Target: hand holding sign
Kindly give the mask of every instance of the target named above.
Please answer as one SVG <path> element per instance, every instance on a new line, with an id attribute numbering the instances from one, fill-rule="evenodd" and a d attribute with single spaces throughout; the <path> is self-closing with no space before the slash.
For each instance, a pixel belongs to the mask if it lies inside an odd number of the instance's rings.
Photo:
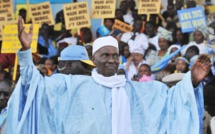
<path id="1" fill-rule="evenodd" d="M 23 17 L 19 16 L 18 21 L 17 28 L 18 26 L 18 37 L 21 43 L 22 47 L 21 51 L 22 50 L 28 50 L 30 47 L 31 41 L 32 43 L 33 31 L 33 26 L 31 25 L 29 32 L 28 34 L 25 30 L 25 27 L 23 25 L 22 18 Z"/>

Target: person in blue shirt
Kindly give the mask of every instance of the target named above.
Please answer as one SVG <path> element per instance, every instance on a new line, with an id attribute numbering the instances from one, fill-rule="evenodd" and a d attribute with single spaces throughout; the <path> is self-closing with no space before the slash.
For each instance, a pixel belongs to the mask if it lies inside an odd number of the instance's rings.
<path id="1" fill-rule="evenodd" d="M 18 26 L 19 39 L 22 45 L 22 47 L 18 54 L 21 72 L 21 77 L 18 82 L 14 93 L 12 94 L 8 109 L 7 126 L 6 133 L 10 134 L 41 133 L 46 133 L 93 134 L 97 133 L 102 134 L 140 134 L 138 133 L 151 134 L 166 133 L 168 134 L 177 133 L 181 134 L 190 133 L 200 134 L 202 130 L 203 109 L 202 86 L 200 83 L 204 77 L 208 74 L 211 65 L 209 56 L 205 55 L 201 55 L 193 67 L 191 71 L 186 74 L 182 80 L 173 87 L 168 89 L 165 84 L 155 81 L 138 83 L 127 80 L 124 75 L 116 75 L 119 63 L 119 52 L 117 40 L 111 36 L 103 37 L 96 39 L 93 44 L 93 55 L 92 60 L 96 67 L 92 72 L 92 76 L 70 75 L 56 74 L 50 77 L 42 77 L 33 64 L 31 54 L 31 50 L 30 46 L 32 39 L 33 29 L 26 33 L 23 26 L 21 17 L 19 17 Z"/>

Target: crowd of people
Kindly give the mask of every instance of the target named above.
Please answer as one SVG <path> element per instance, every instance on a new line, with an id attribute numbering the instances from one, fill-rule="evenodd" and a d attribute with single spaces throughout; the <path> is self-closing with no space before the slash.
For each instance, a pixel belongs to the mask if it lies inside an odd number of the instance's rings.
<path id="1" fill-rule="evenodd" d="M 113 75 L 112 71 L 120 76 L 124 75 L 127 81 L 135 81 L 138 83 L 143 83 L 159 81 L 165 84 L 174 91 L 171 86 L 176 85 L 175 88 L 185 88 L 176 84 L 180 80 L 175 80 L 174 77 L 180 77 L 176 74 L 182 74 L 187 78 L 187 74 L 198 65 L 194 64 L 199 60 L 201 54 L 208 54 L 212 65 L 207 75 L 201 81 L 203 92 L 204 106 L 203 104 L 204 115 L 200 122 L 203 121 L 200 132 L 206 134 L 215 133 L 215 64 L 214 60 L 215 52 L 215 11 L 209 12 L 207 6 L 213 6 L 214 3 L 206 0 L 202 5 L 197 5 L 195 1 L 189 0 L 184 4 L 184 0 L 168 1 L 167 10 L 160 15 L 152 14 L 147 22 L 147 15 L 139 15 L 136 6 L 136 0 L 123 0 L 115 11 L 115 18 L 104 18 L 104 24 L 97 31 L 93 31 L 90 27 L 81 28 L 79 34 L 65 28 L 65 23 L 63 10 L 57 13 L 55 19 L 56 24 L 52 27 L 44 23 L 39 30 L 37 52 L 30 55 L 28 51 L 29 47 L 25 47 L 26 41 L 21 37 L 19 37 L 22 45 L 23 54 L 19 52 L 19 68 L 16 74 L 16 80 L 12 80 L 13 72 L 14 68 L 15 54 L 0 54 L 0 128 L 2 132 L 5 127 L 7 116 L 13 113 L 8 109 L 7 104 L 11 103 L 12 109 L 16 108 L 15 103 L 16 99 L 9 101 L 10 96 L 17 83 L 17 88 L 25 90 L 30 89 L 49 88 L 55 90 L 51 85 L 59 86 L 58 90 L 48 92 L 46 103 L 50 106 L 46 110 L 51 114 L 63 114 L 55 108 L 60 106 L 57 101 L 61 99 L 65 102 L 70 100 L 59 89 L 72 88 L 68 83 L 67 76 L 56 75 L 56 74 L 75 75 L 79 76 L 71 78 L 76 88 L 81 90 L 76 93 L 67 92 L 70 94 L 75 94 L 72 99 L 78 102 L 70 105 L 76 106 L 81 103 L 79 99 L 91 91 L 83 91 L 81 83 L 85 83 L 86 89 L 93 87 L 88 83 L 92 82 L 91 77 L 85 77 L 82 75 L 91 76 L 98 83 L 106 87 L 115 88 L 108 85 L 115 82 L 111 79 L 102 78 L 99 74 L 107 77 Z M 207 24 L 195 28 L 193 32 L 187 33 L 182 32 L 177 14 L 177 10 L 182 10 L 186 8 L 192 8 L 202 6 L 204 7 Z M 39 125 L 43 132 L 57 132 L 62 133 L 75 132 L 79 131 L 76 125 L 69 130 L 63 129 L 60 124 L 56 124 L 55 128 L 48 126 L 46 129 Z M 132 32 L 123 32 L 118 29 L 114 29 L 113 26 L 116 19 L 133 26 Z M 27 114 L 23 126 L 30 122 L 29 118 L 36 119 L 32 117 L 38 110 L 46 104 L 39 103 L 39 106 L 30 110 L 31 115 Z M 26 105 L 31 103 L 35 104 L 43 100 L 40 96 L 38 100 L 30 102 L 25 95 L 22 101 L 26 101 Z M 164 86 L 158 87 L 159 83 L 155 83 L 152 87 L 146 84 L 147 88 L 152 88 L 153 92 L 152 96 L 157 96 L 153 88 L 162 88 Z M 24 67 L 28 65 L 35 65 L 42 78 L 37 76 L 34 69 Z M 37 82 L 46 81 L 37 87 L 31 82 L 34 76 Z M 138 113 L 138 117 L 132 110 L 131 116 L 135 118 L 142 117 L 146 117 Z M 168 102 L 162 102 L 160 98 L 148 102 L 154 104 L 160 100 L 162 105 Z M 162 124 L 160 129 L 156 131 L 157 127 L 154 132 L 167 132 Z M 80 125 L 78 118 L 71 115 L 70 114 L 69 119 L 78 120 L 77 122 L 71 121 Z M 103 129 L 95 128 L 99 132 L 110 132 L 109 128 Z M 171 75 L 173 76 L 169 83 L 162 79 Z M 52 125 L 54 119 L 45 119 L 53 116 L 46 117 L 42 115 L 45 122 L 49 120 Z M 95 132 L 82 124 L 88 131 L 82 130 L 83 133 Z M 134 87 L 126 83 L 125 85 L 136 89 L 144 86 L 135 85 Z M 25 62 L 20 59 L 25 53 L 28 57 Z M 22 9 L 20 14 L 26 23 L 25 14 Z M 189 88 L 193 84 L 182 80 L 182 84 L 191 84 L 186 86 Z M 109 31 L 105 36 L 102 32 L 103 27 Z M 23 38 L 32 37 L 27 33 L 23 33 Z M 44 91 L 38 92 L 33 95 L 28 95 L 33 98 Z M 49 97 L 57 97 L 53 100 L 58 103 L 50 102 Z M 27 132 L 22 127 L 18 127 L 19 132 Z M 135 96 L 142 101 L 137 93 L 141 92 L 135 90 Z M 134 119 L 128 116 L 132 119 L 124 119 L 133 124 Z M 118 55 L 113 48 L 108 48 L 107 45 L 117 48 Z M 23 114 L 27 110 L 19 108 L 20 112 Z M 9 116 L 7 120 L 11 120 L 16 116 Z M 163 113 L 153 112 L 161 117 Z M 112 133 L 116 129 L 113 125 L 112 120 Z M 93 117 L 85 120 L 86 121 L 95 120 Z M 55 122 L 61 120 L 60 116 L 59 118 L 55 118 Z M 147 121 L 135 120 L 143 123 L 142 126 Z M 168 132 L 174 132 L 174 130 L 167 128 Z M 127 123 L 124 127 L 120 128 L 118 132 L 126 126 L 130 126 Z M 132 129 L 133 133 L 141 131 Z M 109 60 L 113 60 L 109 64 L 105 63 Z M 33 63 L 31 64 L 29 57 L 32 58 Z M 119 66 L 113 63 L 119 61 Z M 155 110 L 152 105 L 149 110 Z M 71 108 L 65 106 L 63 110 Z M 106 83 L 100 82 L 107 79 Z M 172 97 L 177 97 L 171 92 Z M 54 108 L 57 113 L 52 113 Z M 25 85 L 29 86 L 20 86 L 20 83 Z M 128 110 L 124 106 L 122 110 Z M 106 117 L 100 117 L 107 121 Z M 194 132 L 191 128 L 188 132 Z M 40 119 L 37 125 L 42 122 Z M 17 119 L 21 119 L 20 114 Z M 30 70 L 33 72 L 30 76 Z M 120 81 L 119 78 L 113 78 Z M 67 82 L 58 82 L 62 80 Z M 95 98 L 90 101 L 96 101 Z M 181 132 L 187 132 L 182 129 Z M 22 32 L 23 28 L 18 31 Z M 50 81 L 46 79 L 50 77 Z M 109 98 L 105 98 L 109 102 Z M 156 114 L 154 118 L 158 118 Z M 176 126 L 172 125 L 172 129 Z M 20 29 L 22 28 L 19 22 Z M 13 132 L 14 127 L 10 132 Z M 107 67 L 109 70 L 105 71 Z M 131 95 L 133 93 L 126 93 Z M 59 97 L 60 94 L 64 96 Z M 178 105 L 182 103 L 177 102 Z M 25 106 L 18 106 L 23 108 Z M 101 124 L 104 122 L 100 120 Z M 58 106 L 54 107 L 53 104 Z"/>

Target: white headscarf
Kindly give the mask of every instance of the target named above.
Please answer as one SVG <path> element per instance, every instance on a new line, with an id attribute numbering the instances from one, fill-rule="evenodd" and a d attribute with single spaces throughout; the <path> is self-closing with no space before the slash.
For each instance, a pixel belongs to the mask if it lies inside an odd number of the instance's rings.
<path id="1" fill-rule="evenodd" d="M 159 38 L 163 38 L 169 41 L 172 41 L 172 32 L 169 31 L 161 27 L 160 28 L 159 26 L 158 31 Z"/>
<path id="2" fill-rule="evenodd" d="M 180 49 L 181 47 L 178 45 L 174 45 L 176 44 L 172 45 L 168 48 L 167 53 L 169 55 L 170 55 L 171 49 L 174 48 Z"/>

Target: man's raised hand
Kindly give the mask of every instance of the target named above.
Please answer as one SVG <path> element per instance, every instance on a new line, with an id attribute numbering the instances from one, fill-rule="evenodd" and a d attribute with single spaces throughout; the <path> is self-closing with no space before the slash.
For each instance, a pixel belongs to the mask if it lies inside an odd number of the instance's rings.
<path id="1" fill-rule="evenodd" d="M 25 33 L 25 28 L 23 24 L 22 18 L 23 17 L 19 16 L 17 25 L 18 29 L 18 37 L 21 43 L 22 47 L 21 51 L 22 50 L 28 50 L 30 47 L 31 41 L 32 43 L 33 32 L 33 28 L 32 24 L 28 33 L 26 31 Z"/>
<path id="2" fill-rule="evenodd" d="M 191 76 L 192 82 L 194 87 L 197 87 L 202 80 L 207 76 L 209 72 L 211 67 L 211 63 L 210 58 L 208 55 L 204 54 L 203 54 L 199 56 L 197 60 L 193 66 L 191 70 Z"/>

